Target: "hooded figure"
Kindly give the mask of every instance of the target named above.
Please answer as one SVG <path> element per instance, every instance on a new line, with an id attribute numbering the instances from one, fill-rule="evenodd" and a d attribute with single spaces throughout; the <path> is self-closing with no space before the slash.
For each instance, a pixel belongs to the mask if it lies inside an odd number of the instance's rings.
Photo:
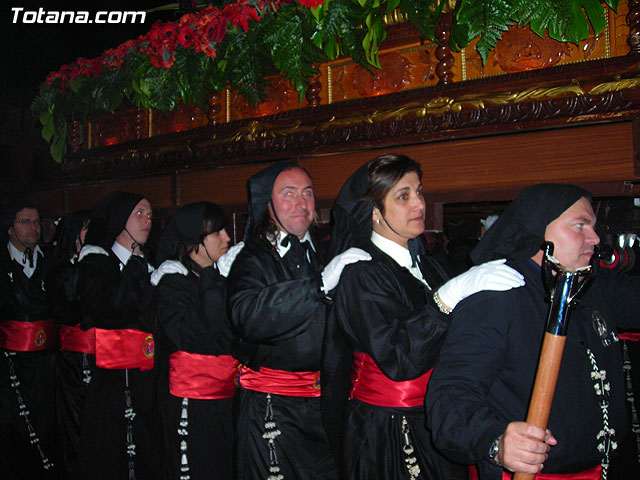
<path id="1" fill-rule="evenodd" d="M 476 264 L 502 258 L 516 262 L 529 259 L 541 249 L 545 242 L 544 236 L 546 227 L 582 197 L 591 200 L 591 194 L 578 186 L 565 184 L 538 184 L 524 189 L 502 214 L 486 233 L 470 255 Z"/>
<path id="2" fill-rule="evenodd" d="M 156 285 L 155 294 L 157 333 L 158 402 L 163 428 L 163 468 L 166 479 L 189 475 L 193 478 L 208 478 L 214 471 L 216 478 L 231 479 L 233 467 L 233 441 L 232 398 L 235 391 L 238 362 L 231 355 L 231 330 L 225 311 L 225 279 L 216 268 L 216 262 L 228 247 L 229 237 L 225 231 L 226 215 L 220 207 L 210 202 L 198 202 L 181 207 L 174 214 L 158 241 L 157 259 L 162 262 L 152 276 L 152 283 Z"/>
<path id="3" fill-rule="evenodd" d="M 336 253 L 352 246 L 358 246 L 371 254 L 372 260 L 351 264 L 345 268 L 336 292 L 325 335 L 322 376 L 323 388 L 323 418 L 335 455 L 341 459 L 341 478 L 354 479 L 436 478 L 441 479 L 466 478 L 466 469 L 452 464 L 434 450 L 424 425 L 425 419 L 422 405 L 429 373 L 434 364 L 448 325 L 447 317 L 431 299 L 434 291 L 448 279 L 445 270 L 433 259 L 424 255 L 421 246 L 425 209 L 418 163 L 402 155 L 388 154 L 377 157 L 360 168 L 345 182 L 333 207 L 332 248 Z M 414 226 L 396 213 L 400 204 L 404 214 L 423 220 Z M 396 189 L 402 189 L 408 199 L 397 201 Z"/>
<path id="4" fill-rule="evenodd" d="M 88 388 L 78 460 L 78 478 L 120 479 L 133 475 L 138 479 L 155 478 L 159 467 L 155 411 L 153 361 L 154 356 L 152 290 L 149 275 L 151 268 L 139 253 L 150 229 L 152 213 L 148 202 L 142 195 L 120 192 L 106 195 L 93 209 L 85 243 L 80 253 L 78 291 L 83 307 L 83 328 L 95 327 L 95 350 L 96 368 Z"/>
<path id="5" fill-rule="evenodd" d="M 83 330 L 82 326 L 83 314 L 77 291 L 79 270 L 77 260 L 79 251 L 82 246 L 90 214 L 89 210 L 68 213 L 57 223 L 55 237 L 54 262 L 47 275 L 45 284 L 53 314 L 58 324 L 59 334 L 59 349 L 57 353 L 56 374 L 56 414 L 58 433 L 58 447 L 60 454 L 59 468 L 63 478 L 74 478 L 79 447 L 80 431 L 88 385 L 95 366 L 95 334 L 93 330 Z"/>
<path id="6" fill-rule="evenodd" d="M 248 214 L 244 230 L 243 238 L 246 240 L 255 234 L 263 219 L 263 216 L 267 208 L 272 202 L 271 198 L 274 183 L 279 174 L 285 170 L 297 168 L 303 168 L 293 162 L 279 162 L 258 172 L 248 179 L 246 186 L 247 192 Z"/>
<path id="7" fill-rule="evenodd" d="M 0 464 L 3 468 L 3 477 L 14 479 L 23 478 L 44 479 L 57 477 L 59 464 L 56 455 L 55 420 L 55 348 L 57 344 L 57 332 L 49 307 L 44 281 L 48 268 L 48 261 L 38 244 L 40 237 L 40 224 L 39 215 L 35 205 L 25 201 L 12 201 L 0 210 L 0 268 L 1 274 L 0 287 Z"/>
<path id="8" fill-rule="evenodd" d="M 506 292 L 481 292 L 463 301 L 454 311 L 452 325 L 430 383 L 426 401 L 428 420 L 436 445 L 453 460 L 477 465 L 481 480 L 503 478 L 503 469 L 531 474 L 542 470 L 547 474 L 576 474 L 585 479 L 606 478 L 610 461 L 627 428 L 622 361 L 618 329 L 639 328 L 640 279 L 599 270 L 577 306 L 570 311 L 565 347 L 548 423 L 548 433 L 525 422 L 549 308 L 541 270 L 543 243 L 548 240 L 554 244 L 554 256 L 567 268 L 575 269 L 588 264 L 598 242 L 590 194 L 576 185 L 542 184 L 527 188 L 510 204 L 472 252 L 475 262 L 503 256 L 525 277 L 526 286 Z"/>
<path id="9" fill-rule="evenodd" d="M 238 479 L 251 480 L 281 474 L 286 478 L 333 479 L 337 477 L 336 468 L 320 418 L 320 393 L 319 376 L 322 340 L 325 318 L 325 295 L 336 283 L 343 265 L 329 269 L 335 275 L 327 275 L 323 249 L 312 237 L 308 230 L 315 212 L 315 200 L 311 178 L 301 166 L 290 163 L 279 163 L 265 169 L 251 177 L 247 183 L 249 210 L 243 248 L 237 256 L 227 282 L 227 303 L 234 334 L 233 355 L 244 365 L 240 371 L 236 423 L 236 475 Z"/>
<path id="10" fill-rule="evenodd" d="M 138 203 L 145 198 L 143 195 L 126 192 L 112 192 L 106 196 L 101 200 L 92 208 L 90 224 L 85 241 L 86 244 L 99 246 L 107 250 L 111 248 L 116 238 L 125 228 L 128 218 Z"/>

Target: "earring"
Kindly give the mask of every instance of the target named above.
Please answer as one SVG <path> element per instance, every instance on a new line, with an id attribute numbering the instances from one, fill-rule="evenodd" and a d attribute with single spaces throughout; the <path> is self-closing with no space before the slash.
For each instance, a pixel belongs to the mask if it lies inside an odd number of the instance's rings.
<path id="1" fill-rule="evenodd" d="M 380 219 L 376 219 L 376 222 L 379 226 L 380 224 Z"/>

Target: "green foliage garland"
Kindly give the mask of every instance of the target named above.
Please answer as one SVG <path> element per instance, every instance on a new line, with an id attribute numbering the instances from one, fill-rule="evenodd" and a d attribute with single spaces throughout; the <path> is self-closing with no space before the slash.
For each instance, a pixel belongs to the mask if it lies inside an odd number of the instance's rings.
<path id="1" fill-rule="evenodd" d="M 590 24 L 596 35 L 605 27 L 605 11 L 598 0 L 239 0 L 218 7 L 208 6 L 197 13 L 184 15 L 176 22 L 156 22 L 146 35 L 104 52 L 101 57 L 90 60 L 80 58 L 48 76 L 32 105 L 33 115 L 41 121 L 43 138 L 51 144 L 51 154 L 55 161 L 62 162 L 66 154 L 72 120 L 84 121 L 88 115 L 98 111 L 113 112 L 125 99 L 134 105 L 166 112 L 173 110 L 178 101 L 206 108 L 212 92 L 230 88 L 243 94 L 249 102 L 258 103 L 265 98 L 266 76 L 281 72 L 294 87 L 302 100 L 312 77 L 317 73 L 314 64 L 343 56 L 350 57 L 367 69 L 380 68 L 378 50 L 385 38 L 384 16 L 397 8 L 424 37 L 434 41 L 436 26 L 444 12 L 453 9 L 450 43 L 453 50 L 461 50 L 477 38 L 477 49 L 484 62 L 504 31 L 514 24 L 528 27 L 541 37 L 547 30 L 550 37 L 559 41 L 576 43 L 587 38 Z M 607 7 L 616 10 L 620 0 L 605 0 Z"/>

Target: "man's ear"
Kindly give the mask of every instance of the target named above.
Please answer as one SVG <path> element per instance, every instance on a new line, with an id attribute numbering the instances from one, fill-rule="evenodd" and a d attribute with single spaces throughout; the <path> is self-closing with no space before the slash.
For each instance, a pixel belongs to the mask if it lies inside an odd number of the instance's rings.
<path id="1" fill-rule="evenodd" d="M 12 226 L 10 227 L 9 228 L 7 232 L 10 237 L 14 235 L 14 230 Z"/>

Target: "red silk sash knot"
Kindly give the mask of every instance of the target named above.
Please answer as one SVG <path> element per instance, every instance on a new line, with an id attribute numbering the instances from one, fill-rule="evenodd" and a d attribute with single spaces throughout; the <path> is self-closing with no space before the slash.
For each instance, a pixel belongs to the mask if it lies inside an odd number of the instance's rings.
<path id="1" fill-rule="evenodd" d="M 96 340 L 96 365 L 101 368 L 108 369 L 131 369 L 138 368 L 143 371 L 152 369 L 154 361 L 154 343 L 153 334 L 134 329 L 129 329 L 111 330 L 95 328 Z"/>
<path id="2" fill-rule="evenodd" d="M 218 356 L 190 353 L 183 351 L 177 351 L 169 356 L 169 383 L 170 393 L 176 397 L 198 399 L 219 399 L 232 398 L 236 387 L 235 380 L 239 363 L 231 355 L 222 355 Z"/>
<path id="3" fill-rule="evenodd" d="M 96 342 L 95 327 L 88 330 L 83 330 L 78 326 L 72 326 L 61 324 L 59 328 L 59 336 L 60 348 L 63 350 L 91 354 L 95 354 L 96 347 L 95 346 Z"/>
<path id="4" fill-rule="evenodd" d="M 37 321 L 29 322 L 10 320 L 0 320 L 0 347 L 14 351 L 39 351 L 54 347 L 57 342 L 57 329 L 53 319 L 46 319 Z"/>
<path id="5" fill-rule="evenodd" d="M 602 467 L 600 465 L 581 472 L 564 474 L 539 473 L 535 475 L 535 480 L 601 480 L 602 474 Z M 478 480 L 478 474 L 475 466 L 469 466 L 469 478 L 472 480 Z M 509 472 L 503 471 L 502 480 L 511 480 L 513 474 Z"/>
<path id="6" fill-rule="evenodd" d="M 640 341 L 640 333 L 628 332 L 624 332 L 626 333 L 619 333 L 618 335 L 619 339 L 623 340 L 636 341 Z"/>
<path id="7" fill-rule="evenodd" d="M 269 393 L 286 396 L 303 397 L 319 397 L 321 393 L 320 386 L 320 372 L 292 372 L 261 367 L 259 371 L 252 370 L 243 365 L 240 370 L 239 385 L 246 389 L 265 393 Z"/>
<path id="8" fill-rule="evenodd" d="M 384 374 L 369 355 L 359 352 L 354 352 L 351 375 L 352 388 L 350 397 L 374 405 L 388 407 L 417 407 L 423 405 L 429 379 L 432 373 L 432 369 L 414 380 L 397 382 L 390 379 Z"/>

